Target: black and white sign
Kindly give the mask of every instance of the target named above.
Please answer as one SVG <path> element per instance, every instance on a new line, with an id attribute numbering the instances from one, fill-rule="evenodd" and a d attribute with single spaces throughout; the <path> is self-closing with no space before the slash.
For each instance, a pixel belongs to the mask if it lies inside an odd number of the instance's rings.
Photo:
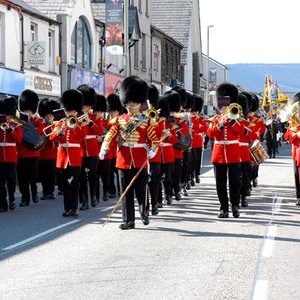
<path id="1" fill-rule="evenodd" d="M 46 53 L 45 48 L 46 50 L 46 42 L 42 41 L 30 41 L 32 42 L 27 42 L 27 60 L 29 64 L 38 65 L 45 64 Z"/>

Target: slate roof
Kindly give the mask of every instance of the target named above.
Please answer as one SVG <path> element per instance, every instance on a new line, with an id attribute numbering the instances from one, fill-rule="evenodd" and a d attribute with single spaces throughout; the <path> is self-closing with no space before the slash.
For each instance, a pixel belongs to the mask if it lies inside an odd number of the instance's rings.
<path id="1" fill-rule="evenodd" d="M 184 45 L 184 47 L 181 51 L 181 57 L 183 61 L 186 61 L 188 44 L 189 40 L 190 26 L 192 11 L 193 0 L 152 0 L 152 24 L 160 29 Z"/>

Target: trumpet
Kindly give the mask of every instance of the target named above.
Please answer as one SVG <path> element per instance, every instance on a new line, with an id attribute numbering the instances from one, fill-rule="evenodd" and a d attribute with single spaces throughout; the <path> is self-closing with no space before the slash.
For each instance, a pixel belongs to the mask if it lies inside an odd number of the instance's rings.
<path id="1" fill-rule="evenodd" d="M 160 109 L 158 110 L 151 108 L 150 108 L 144 112 L 146 116 L 150 119 L 150 125 L 155 127 L 155 126 L 159 125 L 158 124 L 156 120 L 160 117 L 159 116 Z"/>
<path id="2" fill-rule="evenodd" d="M 9 124 L 6 122 L 4 122 L 0 124 L 0 129 L 4 131 L 5 131 L 9 128 Z"/>
<path id="3" fill-rule="evenodd" d="M 227 109 L 226 110 L 226 114 L 229 119 L 231 119 L 235 120 L 239 118 L 243 115 L 243 111 L 241 106 L 239 104 L 235 103 L 231 103 Z"/>

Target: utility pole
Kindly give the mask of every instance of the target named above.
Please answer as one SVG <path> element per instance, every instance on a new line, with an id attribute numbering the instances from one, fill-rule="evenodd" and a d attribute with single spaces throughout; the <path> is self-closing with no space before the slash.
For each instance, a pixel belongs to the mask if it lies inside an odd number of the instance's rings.
<path id="1" fill-rule="evenodd" d="M 124 13 L 124 20 L 123 24 L 124 28 L 123 27 L 124 33 L 124 51 L 125 77 L 131 76 L 130 75 L 131 72 L 130 67 L 130 59 L 129 54 L 130 56 L 129 49 L 129 0 L 124 0 L 123 15 Z"/>

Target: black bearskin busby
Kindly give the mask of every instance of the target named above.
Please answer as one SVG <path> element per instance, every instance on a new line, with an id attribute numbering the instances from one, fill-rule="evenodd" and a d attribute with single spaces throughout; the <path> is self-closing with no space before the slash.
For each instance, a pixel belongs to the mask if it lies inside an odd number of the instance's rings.
<path id="1" fill-rule="evenodd" d="M 181 99 L 180 94 L 173 90 L 169 90 L 171 91 L 167 91 L 163 96 L 163 98 L 167 100 L 169 104 L 170 110 L 170 112 L 179 112 L 181 107 Z"/>
<path id="2" fill-rule="evenodd" d="M 245 93 L 241 92 L 238 94 L 238 98 L 237 103 L 242 107 L 243 113 L 244 118 L 248 119 L 248 113 L 249 109 L 247 95 L 246 97 Z"/>
<path id="3" fill-rule="evenodd" d="M 107 110 L 107 102 L 105 96 L 101 94 L 97 94 L 95 95 L 96 103 L 94 107 L 93 105 L 93 112 L 106 112 Z"/>
<path id="4" fill-rule="evenodd" d="M 193 105 L 191 111 L 195 111 L 201 113 L 203 106 L 203 100 L 201 96 L 196 94 L 194 94 L 193 97 L 194 98 Z"/>
<path id="5" fill-rule="evenodd" d="M 114 93 L 111 93 L 107 98 L 108 107 L 108 111 L 118 111 L 120 114 L 123 110 L 123 107 L 121 103 L 120 99 L 118 95 Z"/>
<path id="6" fill-rule="evenodd" d="M 257 95 L 253 93 L 251 93 L 252 97 L 252 103 L 251 107 L 249 111 L 254 112 L 256 112 L 258 110 L 259 106 L 259 100 Z"/>
<path id="7" fill-rule="evenodd" d="M 291 104 L 293 104 L 300 101 L 300 92 L 296 93 L 293 97 L 293 98 L 291 102 Z"/>
<path id="8" fill-rule="evenodd" d="M 47 114 L 53 114 L 53 111 L 58 109 L 60 108 L 60 104 L 56 100 L 45 98 L 41 100 L 38 107 L 38 112 L 40 116 L 40 117 L 44 118 Z"/>
<path id="9" fill-rule="evenodd" d="M 170 116 L 170 109 L 168 101 L 163 97 L 162 96 L 159 100 L 158 105 L 158 109 L 160 109 L 159 116 L 162 117 L 166 117 L 166 118 Z"/>
<path id="10" fill-rule="evenodd" d="M 66 111 L 76 110 L 79 114 L 82 110 L 83 104 L 83 98 L 82 93 L 78 90 L 74 89 L 70 89 L 63 92 L 61 100 L 64 107 Z"/>
<path id="11" fill-rule="evenodd" d="M 181 107 L 184 109 L 191 109 L 193 106 L 194 98 L 193 94 L 187 92 L 187 98 L 186 102 L 184 106 Z"/>
<path id="12" fill-rule="evenodd" d="M 95 90 L 89 86 L 85 84 L 81 85 L 76 88 L 82 93 L 83 99 L 83 105 L 90 106 L 94 106 L 96 102 L 95 96 L 96 94 Z"/>
<path id="13" fill-rule="evenodd" d="M 148 84 L 148 99 L 150 103 L 155 108 L 157 108 L 159 100 L 159 92 L 155 85 L 151 84 Z"/>
<path id="14" fill-rule="evenodd" d="M 137 76 L 130 76 L 126 78 L 125 78 L 120 87 L 120 98 L 121 102 L 124 106 L 130 101 L 132 101 L 138 103 L 145 103 L 148 97 L 148 86 L 146 82 L 144 80 Z"/>
<path id="15" fill-rule="evenodd" d="M 7 96 L 2 99 L 3 105 L 3 114 L 13 116 L 16 114 L 17 106 L 17 99 L 15 97 Z"/>
<path id="16" fill-rule="evenodd" d="M 225 97 L 229 97 L 230 101 L 230 103 L 236 103 L 238 98 L 238 90 L 236 86 L 230 83 L 226 82 L 219 85 L 216 90 L 216 95 L 217 99 L 220 98 Z"/>
<path id="17" fill-rule="evenodd" d="M 248 110 L 247 114 L 248 116 L 248 112 L 251 110 L 252 104 L 252 96 L 249 92 L 243 91 L 242 93 L 246 96 L 248 104 Z"/>
<path id="18" fill-rule="evenodd" d="M 186 90 L 183 88 L 179 86 L 176 86 L 171 89 L 175 91 L 178 93 L 179 93 L 179 94 L 181 98 L 181 107 L 185 107 L 186 106 L 187 98 L 188 97 L 187 94 Z"/>
<path id="19" fill-rule="evenodd" d="M 4 103 L 3 102 L 4 99 L 1 99 L 0 97 L 0 115 L 5 115 Z M 5 119 L 6 121 L 6 118 Z"/>
<path id="20" fill-rule="evenodd" d="M 24 111 L 28 110 L 32 111 L 33 114 L 36 113 L 39 101 L 39 97 L 34 91 L 27 89 L 21 93 L 19 100 L 19 107 L 20 111 L 24 112 Z"/>

